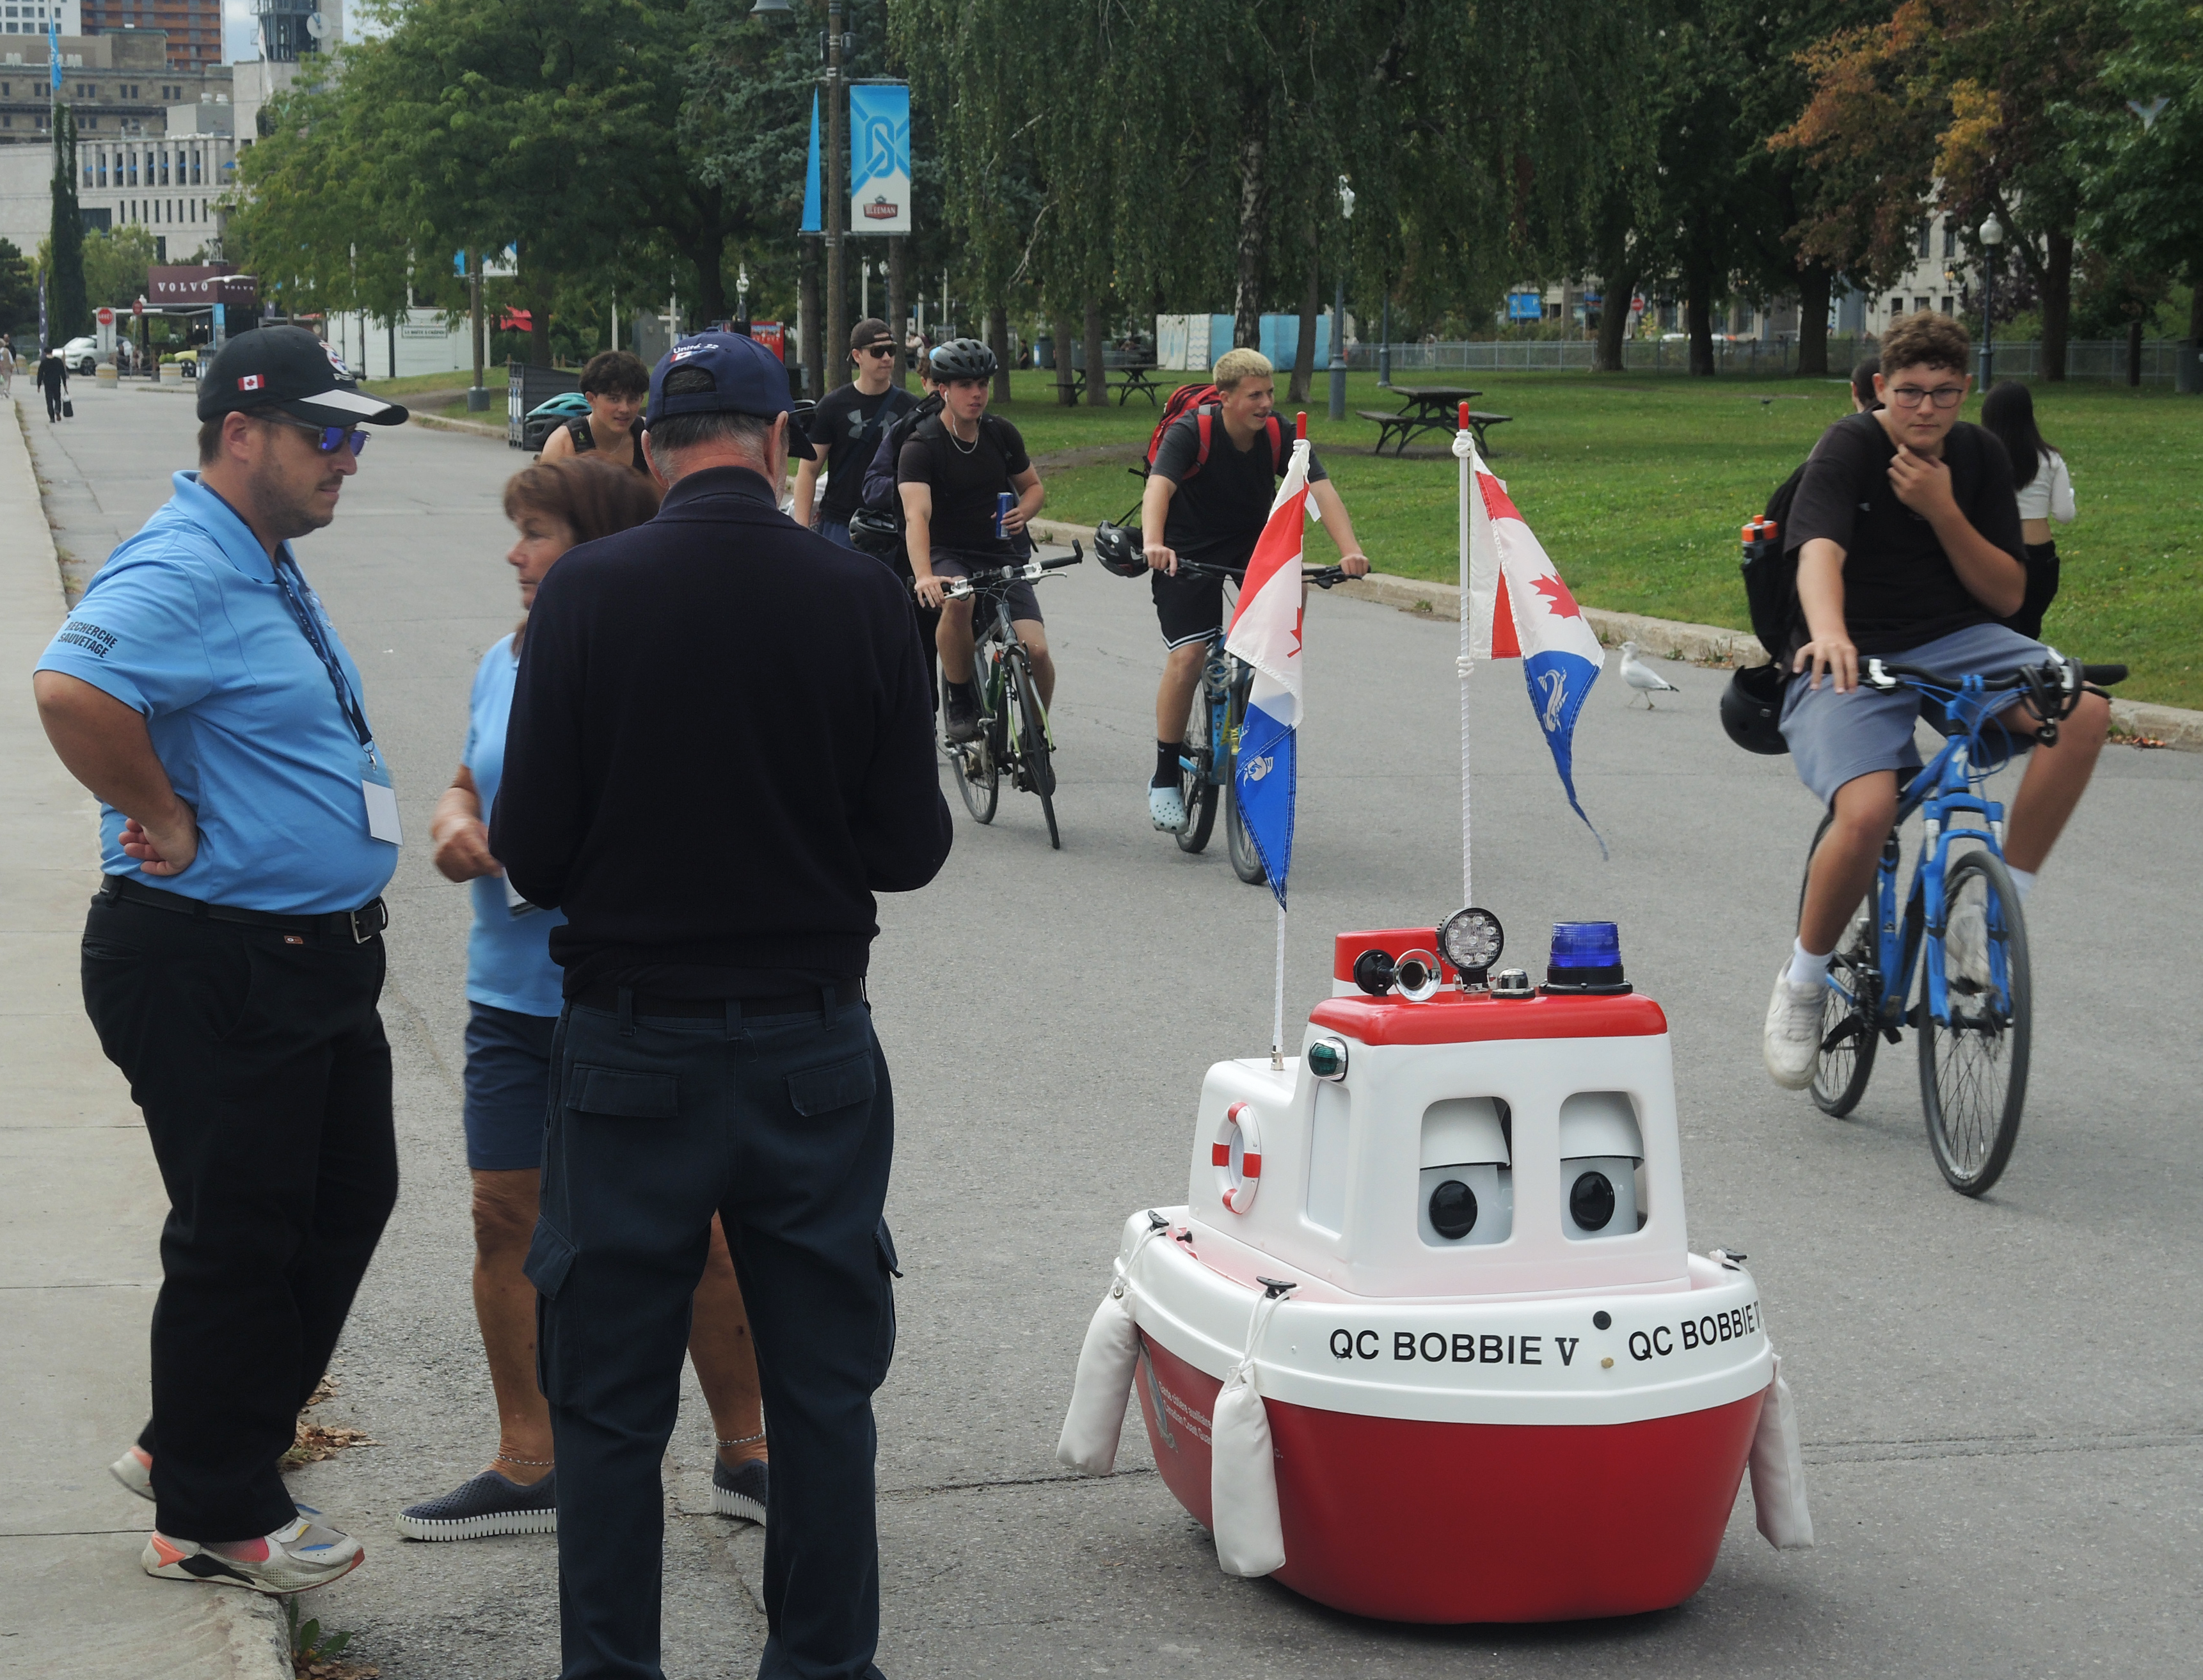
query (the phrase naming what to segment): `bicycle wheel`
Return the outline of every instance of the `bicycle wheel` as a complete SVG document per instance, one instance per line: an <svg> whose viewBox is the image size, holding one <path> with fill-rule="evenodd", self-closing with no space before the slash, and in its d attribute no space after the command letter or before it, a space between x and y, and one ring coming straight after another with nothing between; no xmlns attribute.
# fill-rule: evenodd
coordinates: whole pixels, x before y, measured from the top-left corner
<svg viewBox="0 0 2203 1680"><path fill-rule="evenodd" d="M1202 853L1212 835L1220 789L1213 776L1215 748L1210 736L1214 709L1205 678L1196 694L1185 739L1185 753L1180 767L1178 786L1186 814L1186 823L1175 836L1179 848L1187 853Z"/></svg>
<svg viewBox="0 0 2203 1680"><path fill-rule="evenodd" d="M1007 685L1002 704L1012 737L1011 753L1018 771L1019 784L1037 794L1041 802L1052 849L1061 849L1053 799L1055 784L1045 716L1040 703L1028 657L1021 645L1014 645L1005 652Z"/></svg>
<svg viewBox="0 0 2203 1680"><path fill-rule="evenodd" d="M1833 1117L1844 1117L1856 1107L1869 1082L1879 1041L1875 1017L1883 987L1878 965L1876 898L1871 888L1853 911L1833 953L1823 1007L1821 1047L1809 1093L1817 1107ZM1825 814L1809 849L1806 880L1810 879L1812 856L1834 819ZM1801 880L1799 910L1802 917L1806 886Z"/></svg>
<svg viewBox="0 0 2203 1680"><path fill-rule="evenodd" d="M1986 972L1964 973L1962 956L1932 932L1926 939L1919 1026L1921 1088L1929 1142L1939 1168L1951 1186L1963 1194L1980 1195L1993 1187L2006 1167L2018 1134L2027 1085L2031 1035L2031 979L2024 927L2017 892L2003 861L1985 850L1970 852L1950 866L1945 877L1943 913L1946 931L1957 919L1978 916L1985 929ZM1926 1006L1928 964L1941 964L1946 985L1947 1023L1937 1023Z"/></svg>
<svg viewBox="0 0 2203 1680"><path fill-rule="evenodd" d="M980 734L968 743L947 742L945 749L961 797L972 817L983 825L991 822L998 806L1000 766L991 744L997 733L983 716ZM989 689L993 650L983 641L975 648L975 687L983 703Z"/></svg>
<svg viewBox="0 0 2203 1680"><path fill-rule="evenodd" d="M1251 669L1240 665L1231 681L1226 719L1226 780L1225 815L1228 852L1235 873L1243 882L1259 886L1267 881L1267 869L1246 827L1237 796L1237 755L1252 676Z"/></svg>

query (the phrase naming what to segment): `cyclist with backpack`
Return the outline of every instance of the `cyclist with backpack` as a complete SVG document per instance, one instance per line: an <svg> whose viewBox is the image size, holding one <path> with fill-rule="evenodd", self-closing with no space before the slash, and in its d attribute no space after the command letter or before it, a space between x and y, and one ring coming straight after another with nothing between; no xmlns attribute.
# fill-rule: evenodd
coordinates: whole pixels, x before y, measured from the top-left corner
<svg viewBox="0 0 2203 1680"><path fill-rule="evenodd" d="M818 533L844 547L853 547L848 524L861 499L865 469L886 431L903 415L917 406L917 399L892 383L896 348L891 331L883 321L867 317L851 329L849 353L856 367L853 382L836 387L818 402L806 423L811 455L798 464L790 513L798 525L811 525L819 467L827 468L827 486L817 513Z"/></svg>
<svg viewBox="0 0 2203 1680"><path fill-rule="evenodd" d="M919 607L941 612L936 642L943 676L944 732L953 742L974 740L979 727L971 599L945 600L947 581L1019 560L1021 533L1045 500L1044 488L1015 427L986 411L996 358L979 340L958 338L936 348L930 356L943 406L915 427L897 457L896 486L905 520L905 541ZM1037 597L1030 583L1019 582L1008 592L1013 625L1028 651L1042 707L1052 702L1054 673ZM1006 511L997 512L1005 494L1013 498Z"/></svg>
<svg viewBox="0 0 2203 1680"><path fill-rule="evenodd" d="M1149 793L1151 820L1157 830L1180 831L1187 820L1178 780L1190 710L1223 604L1223 581L1214 575L1178 575L1180 559L1243 575L1269 515L1277 482L1290 464L1291 441L1276 412L1273 365L1255 350L1237 347L1217 360L1209 386L1183 387L1172 397L1149 445L1149 471L1142 502L1142 528L1155 604L1167 655L1156 699L1156 767ZM1311 450L1308 477L1323 525L1340 551L1342 569L1353 577L1370 569L1334 485Z"/></svg>
<svg viewBox="0 0 2203 1680"><path fill-rule="evenodd" d="M1792 673L1782 699L1780 730L1804 784L1830 808L1832 819L1811 862L1792 955L1777 976L1763 1029L1763 1059L1778 1086L1798 1090L1811 1083L1821 1042L1826 979L1834 947L1869 887L1898 806L1899 774L1922 766L1913 740L1920 695L1906 685L1885 693L1860 683L1861 662L1874 655L1956 679L2002 675L2048 658L2045 646L2001 622L2021 609L2028 581L2010 459L1993 433L1957 420L1970 388L1968 333L1955 319L1924 311L1894 322L1883 339L1875 392L1886 408L1845 418L1822 435L1806 466L1780 538L1781 559L1796 563L1787 629L1771 630ZM2086 787L2109 725L2108 702L2085 693L2051 746L2037 746L2011 811L2002 854L2022 901ZM1954 916L1946 939L1961 966L1986 965L1987 930L1976 911L1970 928ZM2017 752L2033 745L2033 730L2016 710L2005 716Z"/></svg>

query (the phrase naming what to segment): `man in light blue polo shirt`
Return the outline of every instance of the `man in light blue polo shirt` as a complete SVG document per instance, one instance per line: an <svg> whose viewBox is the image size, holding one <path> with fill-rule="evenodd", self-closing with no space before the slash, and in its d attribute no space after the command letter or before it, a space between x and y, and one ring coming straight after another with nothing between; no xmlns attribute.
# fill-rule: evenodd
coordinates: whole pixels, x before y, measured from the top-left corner
<svg viewBox="0 0 2203 1680"><path fill-rule="evenodd" d="M129 1077L173 1207L161 1241L164 1278L152 1325L152 1422L113 1471L158 1507L143 1566L155 1577L292 1593L342 1576L364 1557L357 1541L297 1511L277 1471L298 1410L321 1377L397 1194L389 1050L376 1010L384 970L382 900L400 841L394 793L367 718L361 676L291 551L289 541L328 524L371 425L402 423L407 410L364 395L328 348L304 329L271 327L234 337L209 364L198 393L198 472L176 474L173 499L113 553L38 663L33 687L49 738L68 769L102 801L103 887L92 904L82 949L85 1002L107 1054Z"/></svg>

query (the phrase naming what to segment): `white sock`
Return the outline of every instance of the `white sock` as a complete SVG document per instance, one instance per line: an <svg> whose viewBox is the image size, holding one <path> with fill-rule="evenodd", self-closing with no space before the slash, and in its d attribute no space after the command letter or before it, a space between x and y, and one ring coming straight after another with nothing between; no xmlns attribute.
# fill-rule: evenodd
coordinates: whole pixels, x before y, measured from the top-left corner
<svg viewBox="0 0 2203 1680"><path fill-rule="evenodd" d="M2036 873L2006 864L2007 871L2011 878L2020 900L2024 905L2036 880Z"/></svg>
<svg viewBox="0 0 2203 1680"><path fill-rule="evenodd" d="M1793 987L1817 986L1825 980L1830 966L1832 953L1816 954L1808 952L1800 941L1793 940L1793 952L1787 976L1788 983Z"/></svg>

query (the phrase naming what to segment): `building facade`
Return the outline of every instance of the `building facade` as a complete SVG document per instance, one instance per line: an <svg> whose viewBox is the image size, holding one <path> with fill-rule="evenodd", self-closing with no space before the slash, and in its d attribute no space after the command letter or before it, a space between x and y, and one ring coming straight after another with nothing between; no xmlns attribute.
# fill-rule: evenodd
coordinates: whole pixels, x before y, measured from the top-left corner
<svg viewBox="0 0 2203 1680"><path fill-rule="evenodd" d="M169 109L230 101L233 82L231 67L216 62L180 69L173 67L167 37L159 31L130 30L106 35L61 37L62 98L74 115L80 144L161 134ZM48 144L50 113L47 40L43 36L26 37L15 45L0 35L0 145Z"/></svg>
<svg viewBox="0 0 2203 1680"><path fill-rule="evenodd" d="M163 33L169 67L180 69L205 68L222 62L222 10L221 0L74 0L81 7L83 28L77 32L97 36L152 31Z"/></svg>
<svg viewBox="0 0 2203 1680"><path fill-rule="evenodd" d="M78 36L85 33L81 21L82 0L7 0L0 7L0 34L45 36L50 22L56 25L62 36Z"/></svg>

